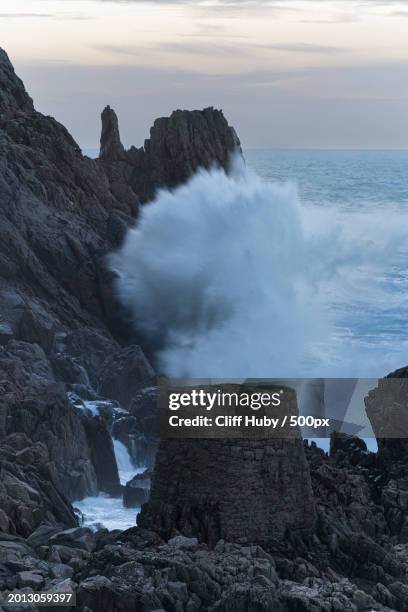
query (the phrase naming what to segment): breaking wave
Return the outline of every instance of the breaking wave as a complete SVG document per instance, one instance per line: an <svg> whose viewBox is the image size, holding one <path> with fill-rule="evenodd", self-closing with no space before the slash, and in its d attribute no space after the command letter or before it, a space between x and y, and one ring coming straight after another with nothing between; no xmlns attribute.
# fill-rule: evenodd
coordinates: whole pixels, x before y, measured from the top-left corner
<svg viewBox="0 0 408 612"><path fill-rule="evenodd" d="M117 290L122 303L130 309L136 327L155 349L159 370L173 377L230 377L371 376L384 374L386 369L402 365L401 355L370 343L355 343L352 308L369 309L379 297L379 278L394 257L400 258L405 239L402 220L383 213L342 215L341 211L301 205L294 184L266 184L236 161L234 170L228 177L222 170L200 171L185 185L173 191L160 191L154 202L143 207L137 227L129 231L123 247L111 257L111 267L117 274ZM403 354L405 347L401 341L398 350ZM345 311L349 317L345 324Z"/></svg>

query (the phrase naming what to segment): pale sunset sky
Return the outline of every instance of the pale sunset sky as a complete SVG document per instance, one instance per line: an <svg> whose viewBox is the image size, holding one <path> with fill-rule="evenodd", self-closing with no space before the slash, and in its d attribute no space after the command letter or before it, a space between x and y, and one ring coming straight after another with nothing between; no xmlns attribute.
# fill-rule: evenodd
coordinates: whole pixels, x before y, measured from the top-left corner
<svg viewBox="0 0 408 612"><path fill-rule="evenodd" d="M0 0L0 45L6 50L40 111L52 115L65 124L83 148L99 147L100 111L109 103L118 113L124 145L141 145L153 120L178 108L202 108L210 105L221 108L247 148L291 147L322 148L408 148L408 1L380 0L154 0Z"/></svg>

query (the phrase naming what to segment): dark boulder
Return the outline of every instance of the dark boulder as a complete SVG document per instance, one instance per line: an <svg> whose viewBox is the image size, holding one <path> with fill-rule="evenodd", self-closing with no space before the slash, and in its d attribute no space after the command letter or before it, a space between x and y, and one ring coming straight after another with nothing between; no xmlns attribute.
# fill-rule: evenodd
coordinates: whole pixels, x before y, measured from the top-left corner
<svg viewBox="0 0 408 612"><path fill-rule="evenodd" d="M129 407L136 392L152 383L155 375L140 346L133 345L122 349L107 358L102 365L98 373L97 391L101 395L118 401L121 406Z"/></svg>
<svg viewBox="0 0 408 612"><path fill-rule="evenodd" d="M158 387L154 386L148 386L137 391L134 395L131 403L129 409L130 414L137 420L139 431L150 437L157 436L158 402L159 394Z"/></svg>
<svg viewBox="0 0 408 612"><path fill-rule="evenodd" d="M62 545L70 548L81 549L90 552L94 551L96 547L96 538L94 533L89 528L83 527L75 527L75 528L64 530L52 535L49 540L49 545Z"/></svg>
<svg viewBox="0 0 408 612"><path fill-rule="evenodd" d="M125 507L139 507L148 501L151 484L152 470L145 470L143 473L135 475L126 485L123 491L123 502Z"/></svg>

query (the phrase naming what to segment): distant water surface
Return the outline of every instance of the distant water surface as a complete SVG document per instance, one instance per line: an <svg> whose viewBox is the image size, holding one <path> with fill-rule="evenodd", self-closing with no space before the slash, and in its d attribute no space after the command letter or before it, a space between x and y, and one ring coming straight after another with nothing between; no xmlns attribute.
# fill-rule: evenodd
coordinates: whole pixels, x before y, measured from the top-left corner
<svg viewBox="0 0 408 612"><path fill-rule="evenodd" d="M246 150L245 156L248 166L267 182L278 182L293 181L298 185L300 197L305 202L317 205L331 205L345 209L357 209L377 207L405 207L408 203L408 151L401 150Z"/></svg>
<svg viewBox="0 0 408 612"><path fill-rule="evenodd" d="M311 215L316 211L339 217L344 226L361 236L361 243L370 237L370 227L383 228L383 238L391 243L406 230L408 239L408 150L272 150L246 150L245 155L247 166L267 183L281 183L290 182L296 185L300 199L309 209ZM407 247L403 245L390 254L385 253L382 261L374 269L356 268L348 283L333 291L331 308L336 315L337 325L335 331L339 345L350 344L350 363L356 354L355 373L352 366L348 374L364 376L380 376L386 374L385 370L400 367L408 363L408 352L406 344L408 329L408 256Z"/></svg>

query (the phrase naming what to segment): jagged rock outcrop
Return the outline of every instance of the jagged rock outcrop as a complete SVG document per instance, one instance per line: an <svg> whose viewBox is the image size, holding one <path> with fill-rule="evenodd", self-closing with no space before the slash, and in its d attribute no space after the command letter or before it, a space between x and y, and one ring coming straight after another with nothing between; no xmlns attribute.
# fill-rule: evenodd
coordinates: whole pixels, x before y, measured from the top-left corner
<svg viewBox="0 0 408 612"><path fill-rule="evenodd" d="M184 182L199 168L208 168L217 165L227 169L231 160L231 155L240 151L240 143L235 131L227 123L221 111L209 107L201 111L185 111L179 110L172 113L169 118L161 118L156 120L150 132L150 139L145 141L141 162L143 171L137 178L136 188L143 194L143 200L149 200L160 187L175 187ZM137 152L130 150L129 155L133 155Z"/></svg>
<svg viewBox="0 0 408 612"><path fill-rule="evenodd" d="M388 465L391 469L393 463L397 463L400 458L404 460L408 452L408 368L404 367L394 372L379 381L377 388L373 389L365 400L367 413L377 439L379 451L378 458L383 465Z"/></svg>
<svg viewBox="0 0 408 612"><path fill-rule="evenodd" d="M102 123L102 129L100 143L100 152L99 159L105 161L117 161L124 157L125 150L121 142L117 116L113 109L111 109L109 105L103 110L101 117Z"/></svg>
<svg viewBox="0 0 408 612"><path fill-rule="evenodd" d="M178 110L172 113L170 117L157 119L150 131L150 138L146 140L142 148L131 147L128 151L124 150L120 138L117 115L108 105L102 113L102 134L99 160L102 162L109 177L112 191L120 196L134 192L142 203L153 198L159 188L172 188L185 182L196 171L200 168L208 169L216 165L228 170L233 154L241 154L240 142L233 128L229 126L221 111L211 107L200 111L192 111Z"/></svg>

